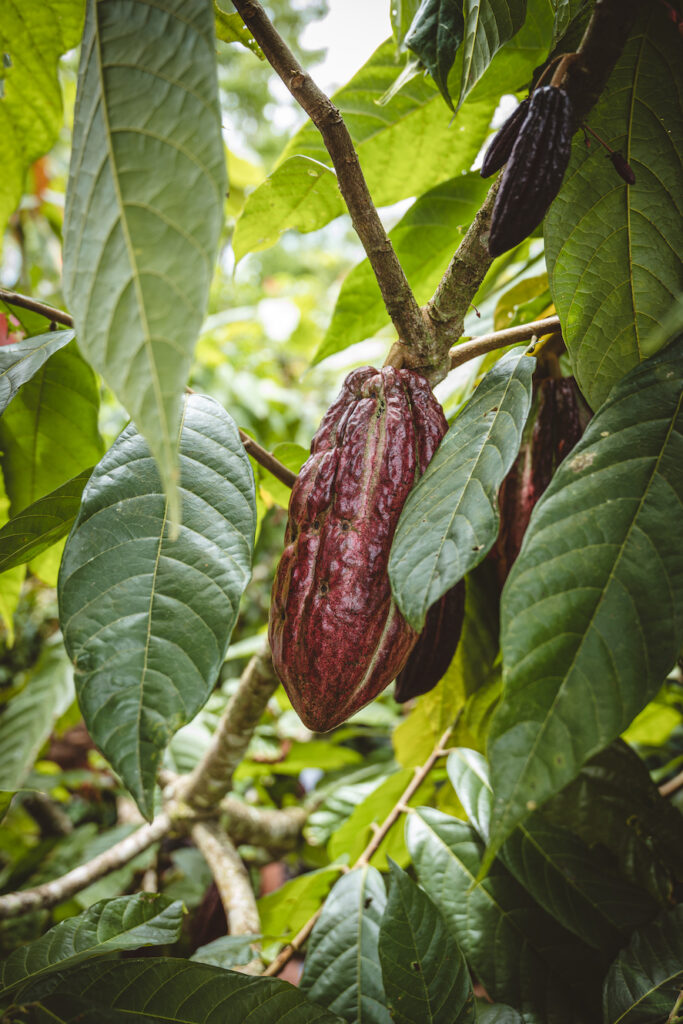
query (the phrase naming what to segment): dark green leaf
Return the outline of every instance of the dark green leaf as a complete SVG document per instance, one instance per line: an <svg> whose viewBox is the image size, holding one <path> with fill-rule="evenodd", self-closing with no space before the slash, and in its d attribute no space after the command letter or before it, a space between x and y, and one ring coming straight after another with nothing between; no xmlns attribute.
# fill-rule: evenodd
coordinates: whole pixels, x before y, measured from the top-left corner
<svg viewBox="0 0 683 1024"><path fill-rule="evenodd" d="M278 1022L297 1024L339 1024L339 1018L310 1002L292 985L276 979L253 977L207 965L179 959L146 958L85 964L68 973L57 988L39 1004L50 1016L43 1019L58 1020L86 1024L126 1024L139 1018L144 1007L144 1019L151 1024L253 1024L274 1024Z"/></svg>
<svg viewBox="0 0 683 1024"><path fill-rule="evenodd" d="M572 21L580 15L584 10L590 6L590 0L551 0L554 11L553 38L553 45L555 45L566 33Z"/></svg>
<svg viewBox="0 0 683 1024"><path fill-rule="evenodd" d="M67 648L76 665L76 682L80 705L91 735L112 763L146 814L151 814L155 776L161 754L171 736L197 712L211 693L224 657L250 571L255 522L254 479L235 424L218 403L204 396L187 395L180 439L180 476L184 521L176 541L168 536L168 504L146 442L130 424L96 467L85 490L81 510L64 552L59 581L60 616Z"/></svg>
<svg viewBox="0 0 683 1024"><path fill-rule="evenodd" d="M464 0L464 11L465 19L462 68L458 108L462 104L468 94L482 77L496 54L522 27L526 14L527 0Z"/></svg>
<svg viewBox="0 0 683 1024"><path fill-rule="evenodd" d="M394 597L403 615L417 631L421 630L429 607L436 601L484 557L495 541L498 530L497 492L517 454L531 401L531 379L536 359L524 355L524 349L516 349L503 357L485 377L444 438L429 466L407 499L396 530L389 562L389 573Z"/></svg>
<svg viewBox="0 0 683 1024"><path fill-rule="evenodd" d="M669 528L683 513L683 336L624 378L589 425L582 440L562 464L533 512L522 549L505 586L502 603L503 699L492 723L488 750L495 801L491 834L491 853L524 817L574 778L585 761L616 738L658 691L679 650L683 636L683 533Z"/></svg>
<svg viewBox="0 0 683 1024"><path fill-rule="evenodd" d="M678 39L660 4L651 4L627 44L594 111L590 114L589 123L612 148L623 153L635 172L636 185L626 186L597 142L588 150L580 133L574 137L571 161L561 190L545 221L546 253L552 293L579 386L594 410L604 401L613 385L629 370L655 352L666 340L656 328L663 324L680 291L680 205L675 183L681 171L680 153L683 142L683 120L678 96L680 55Z"/></svg>
<svg viewBox="0 0 683 1024"><path fill-rule="evenodd" d="M79 508L83 489L92 471L91 467L67 483L23 509L0 529L0 573L31 560L68 534Z"/></svg>
<svg viewBox="0 0 683 1024"><path fill-rule="evenodd" d="M157 894L140 893L97 903L80 914L61 922L40 938L13 951L0 966L0 998L5 998L20 986L22 991L15 999L32 1000L46 993L60 981L57 972L70 969L84 960L122 950L134 950L143 946L162 945L175 942L179 936L183 915L182 903Z"/></svg>
<svg viewBox="0 0 683 1024"><path fill-rule="evenodd" d="M418 1021L428 1024L466 1024L475 1020L476 1012L470 978L464 958L441 913L429 897L394 862L390 861L391 879L388 899L381 922L379 936L379 956L391 1018L401 1024L413 1024Z"/></svg>
<svg viewBox="0 0 683 1024"><path fill-rule="evenodd" d="M679 905L633 935L627 947L622 950L611 967L605 980L603 995L604 1024L657 1024L672 1019L670 1015L683 986L683 905Z"/></svg>
<svg viewBox="0 0 683 1024"><path fill-rule="evenodd" d="M299 988L314 1002L330 1009L351 1024L391 1024L380 974L377 969L379 928L386 903L386 894L382 876L374 867L365 866L351 871L336 882L323 906L322 913L308 941L303 974Z"/></svg>
<svg viewBox="0 0 683 1024"><path fill-rule="evenodd" d="M448 74L454 62L456 53L463 39L464 29L464 19L461 0L423 0L408 33L405 38L405 45L417 55L430 73L450 108L454 109L452 99L448 90Z"/></svg>
<svg viewBox="0 0 683 1024"><path fill-rule="evenodd" d="M212 6L204 0L113 0L105 4L89 0L82 44L64 230L64 290L84 353L127 409L159 464L163 487L170 499L169 522L178 522L177 444L182 408L182 389L188 375L193 349L205 312L221 226L226 183L224 150L217 93L215 42Z"/></svg>
<svg viewBox="0 0 683 1024"><path fill-rule="evenodd" d="M261 936L257 934L239 934L235 935L225 935L205 945L198 948L190 958L194 962L204 963L226 969L249 963L255 955L251 945L260 940Z"/></svg>
<svg viewBox="0 0 683 1024"><path fill-rule="evenodd" d="M391 21L394 38L398 47L400 48L420 6L420 0L395 0L391 3L390 10Z"/></svg>
<svg viewBox="0 0 683 1024"><path fill-rule="evenodd" d="M15 344L0 347L0 414L2 414L21 386L30 380L52 354L70 342L74 337L74 330L52 332L25 339Z"/></svg>

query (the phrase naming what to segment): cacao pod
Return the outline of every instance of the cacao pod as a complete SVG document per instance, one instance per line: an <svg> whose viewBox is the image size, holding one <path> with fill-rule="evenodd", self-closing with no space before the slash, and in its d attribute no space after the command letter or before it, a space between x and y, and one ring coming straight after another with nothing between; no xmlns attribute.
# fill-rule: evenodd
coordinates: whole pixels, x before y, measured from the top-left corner
<svg viewBox="0 0 683 1024"><path fill-rule="evenodd" d="M479 174L484 178L491 176L505 164L509 157L519 132L521 125L526 117L531 99L527 96L515 109L498 131L487 148Z"/></svg>
<svg viewBox="0 0 683 1024"><path fill-rule="evenodd" d="M291 494L284 550L274 581L269 622L269 636L275 669L303 723L317 732L332 729L373 699L398 675L418 637L393 603L387 571L389 553L401 510L416 479L424 472L447 428L445 417L426 380L415 371L385 367L380 371L366 366L349 374L339 395L326 414L311 444L311 455L302 468Z"/></svg>
<svg viewBox="0 0 683 1024"><path fill-rule="evenodd" d="M549 206L559 191L570 156L572 129L572 106L569 97L563 90L553 86L542 86L531 95L528 110L520 127L502 176L501 183L493 208L489 238L489 251L492 256L498 256L517 245L541 223Z"/></svg>
<svg viewBox="0 0 683 1024"><path fill-rule="evenodd" d="M396 678L394 697L397 702L403 703L412 698L425 694L435 687L447 671L456 649L462 629L465 606L465 581L463 578L429 609L423 629L404 667Z"/></svg>

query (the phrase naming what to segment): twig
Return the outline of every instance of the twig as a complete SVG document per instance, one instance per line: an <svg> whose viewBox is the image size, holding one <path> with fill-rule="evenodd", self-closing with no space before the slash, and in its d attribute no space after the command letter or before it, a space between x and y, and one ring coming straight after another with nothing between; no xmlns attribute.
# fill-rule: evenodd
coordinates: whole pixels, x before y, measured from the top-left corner
<svg viewBox="0 0 683 1024"><path fill-rule="evenodd" d="M386 234L367 187L351 137L339 111L303 69L272 24L260 3L255 0L234 0L234 5L273 68L295 99L306 112L320 133L335 169L340 190L350 214L354 228L364 248L379 285L385 305L399 336L408 348L420 350L429 345L429 325L413 295L400 263Z"/></svg>
<svg viewBox="0 0 683 1024"><path fill-rule="evenodd" d="M261 465L286 486L292 488L298 476L277 460L277 458L261 446L241 429L239 431L241 440L246 451L250 455Z"/></svg>
<svg viewBox="0 0 683 1024"><path fill-rule="evenodd" d="M0 299L10 305L12 305L35 312L50 320L68 327L73 327L73 319L68 313L34 299L30 297L0 288Z"/></svg>
<svg viewBox="0 0 683 1024"><path fill-rule="evenodd" d="M683 988L679 994L668 1018L667 1019L667 1024L672 1024L679 1019L678 1016L678 1012L683 1005Z"/></svg>
<svg viewBox="0 0 683 1024"><path fill-rule="evenodd" d="M23 805L25 809L39 826L43 837L48 836L64 836L70 834L73 830L73 824L71 820L62 808L45 794L38 791L32 791L23 798Z"/></svg>
<svg viewBox="0 0 683 1024"><path fill-rule="evenodd" d="M195 823L191 830L191 836L210 868L224 908L230 934L237 935L259 934L260 930L260 920L252 886L248 873L233 844L218 822L213 821Z"/></svg>
<svg viewBox="0 0 683 1024"><path fill-rule="evenodd" d="M431 770L438 759L447 752L446 747L454 726L450 726L444 733L423 765L415 770L415 775L380 826L373 829L373 834L367 846L355 862L351 870L368 864L391 828L402 814L408 809L409 802ZM263 973L268 976L277 975L308 938L322 912L322 906L307 922L287 946L286 945Z"/></svg>
<svg viewBox="0 0 683 1024"><path fill-rule="evenodd" d="M557 331L560 327L560 322L558 316L553 316L496 332L466 341L450 350L450 367L453 369L477 357L500 348Z"/></svg>
<svg viewBox="0 0 683 1024"><path fill-rule="evenodd" d="M661 796L666 797L671 795L683 786L683 770L680 773L658 787L659 792Z"/></svg>
<svg viewBox="0 0 683 1024"><path fill-rule="evenodd" d="M296 805L282 809L273 809L250 806L234 796L228 795L219 803L219 809L226 817L226 829L235 843L263 846L270 850L275 849L283 851L296 845L308 815L305 809Z"/></svg>

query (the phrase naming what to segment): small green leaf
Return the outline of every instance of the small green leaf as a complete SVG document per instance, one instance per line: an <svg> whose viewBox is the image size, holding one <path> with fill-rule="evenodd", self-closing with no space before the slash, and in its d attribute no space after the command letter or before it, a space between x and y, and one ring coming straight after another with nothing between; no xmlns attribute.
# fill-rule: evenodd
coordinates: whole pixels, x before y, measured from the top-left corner
<svg viewBox="0 0 683 1024"><path fill-rule="evenodd" d="M553 38L552 39L553 47L565 35L572 21L580 15L584 10L590 6L590 0L551 0L554 11Z"/></svg>
<svg viewBox="0 0 683 1024"><path fill-rule="evenodd" d="M237 42L254 53L261 61L266 59L260 47L238 13L226 13L219 4L217 0L213 0L216 38L227 43Z"/></svg>
<svg viewBox="0 0 683 1024"><path fill-rule="evenodd" d="M25 339L15 344L0 347L0 414L2 414L21 386L29 381L53 353L68 344L75 336L72 330L52 332Z"/></svg>
<svg viewBox="0 0 683 1024"><path fill-rule="evenodd" d="M483 559L495 541L498 529L497 493L516 456L531 402L531 379L536 360L524 354L524 349L516 349L504 356L485 377L442 441L428 468L408 497L398 523L389 560L389 572L394 598L402 614L415 629L421 630L429 607Z"/></svg>
<svg viewBox="0 0 683 1024"><path fill-rule="evenodd" d="M288 942L314 913L320 908L339 872L339 867L329 866L300 875L284 884L278 889L260 898L258 902L259 916L264 937Z"/></svg>
<svg viewBox="0 0 683 1024"><path fill-rule="evenodd" d="M459 107L476 84L482 77L498 51L517 33L524 23L527 5L527 0L464 0L463 8L465 21Z"/></svg>
<svg viewBox="0 0 683 1024"><path fill-rule="evenodd" d="M226 969L246 964L253 960L255 955L252 944L258 942L262 936L258 934L241 934L237 935L225 935L197 949L190 958L191 961L207 964Z"/></svg>
<svg viewBox="0 0 683 1024"><path fill-rule="evenodd" d="M285 467L297 474L310 454L309 450L298 444L286 442L276 445L271 452ZM265 491L271 499L285 509L288 509L291 489L275 477L266 469L259 467L259 475L261 492Z"/></svg>
<svg viewBox="0 0 683 1024"><path fill-rule="evenodd" d="M670 1015L683 986L683 905L679 905L633 935L627 947L621 951L609 971L604 983L603 1000L604 1024L651 1024L673 1019Z"/></svg>
<svg viewBox="0 0 683 1024"><path fill-rule="evenodd" d="M395 0L391 4L390 11L391 21L394 38L399 49L402 48L405 37L415 17L420 6L420 0Z"/></svg>
<svg viewBox="0 0 683 1024"><path fill-rule="evenodd" d="M78 512L83 490L92 471L92 466L73 479L25 508L0 528L0 573L13 567L30 561L68 534Z"/></svg>
<svg viewBox="0 0 683 1024"><path fill-rule="evenodd" d="M448 74L453 65L458 48L462 42L464 31L464 18L461 3L456 0L423 0L408 33L405 38L405 45L418 56L433 78L449 107L454 110L452 99L448 90Z"/></svg>
<svg viewBox="0 0 683 1024"><path fill-rule="evenodd" d="M147 444L131 423L96 467L85 490L80 512L64 552L59 583L60 618L67 648L75 663L78 697L90 734L117 770L147 816L152 813L155 776L161 754L173 733L194 716L213 690L237 615L240 598L250 576L255 514L253 475L235 424L218 403L204 396L187 395L179 443L184 520L176 541L168 536L168 504Z"/></svg>

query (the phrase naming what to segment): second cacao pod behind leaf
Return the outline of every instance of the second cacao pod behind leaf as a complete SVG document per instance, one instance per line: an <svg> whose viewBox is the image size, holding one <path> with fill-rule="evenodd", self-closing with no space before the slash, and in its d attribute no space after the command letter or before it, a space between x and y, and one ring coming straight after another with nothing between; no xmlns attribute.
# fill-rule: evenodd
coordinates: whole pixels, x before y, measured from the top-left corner
<svg viewBox="0 0 683 1024"><path fill-rule="evenodd" d="M326 414L312 442L311 453L292 490L284 549L273 587L269 625L269 636L275 669L303 723L317 732L334 728L374 698L400 673L418 637L393 602L387 568L393 537L403 505L413 485L426 468L448 427L445 417L425 378L407 369L365 367L348 374L340 394Z"/></svg>
<svg viewBox="0 0 683 1024"><path fill-rule="evenodd" d="M465 582L463 578L429 609L423 629L404 667L397 677L394 694L396 702L402 703L431 691L444 676L455 653L462 630L465 610Z"/></svg>

